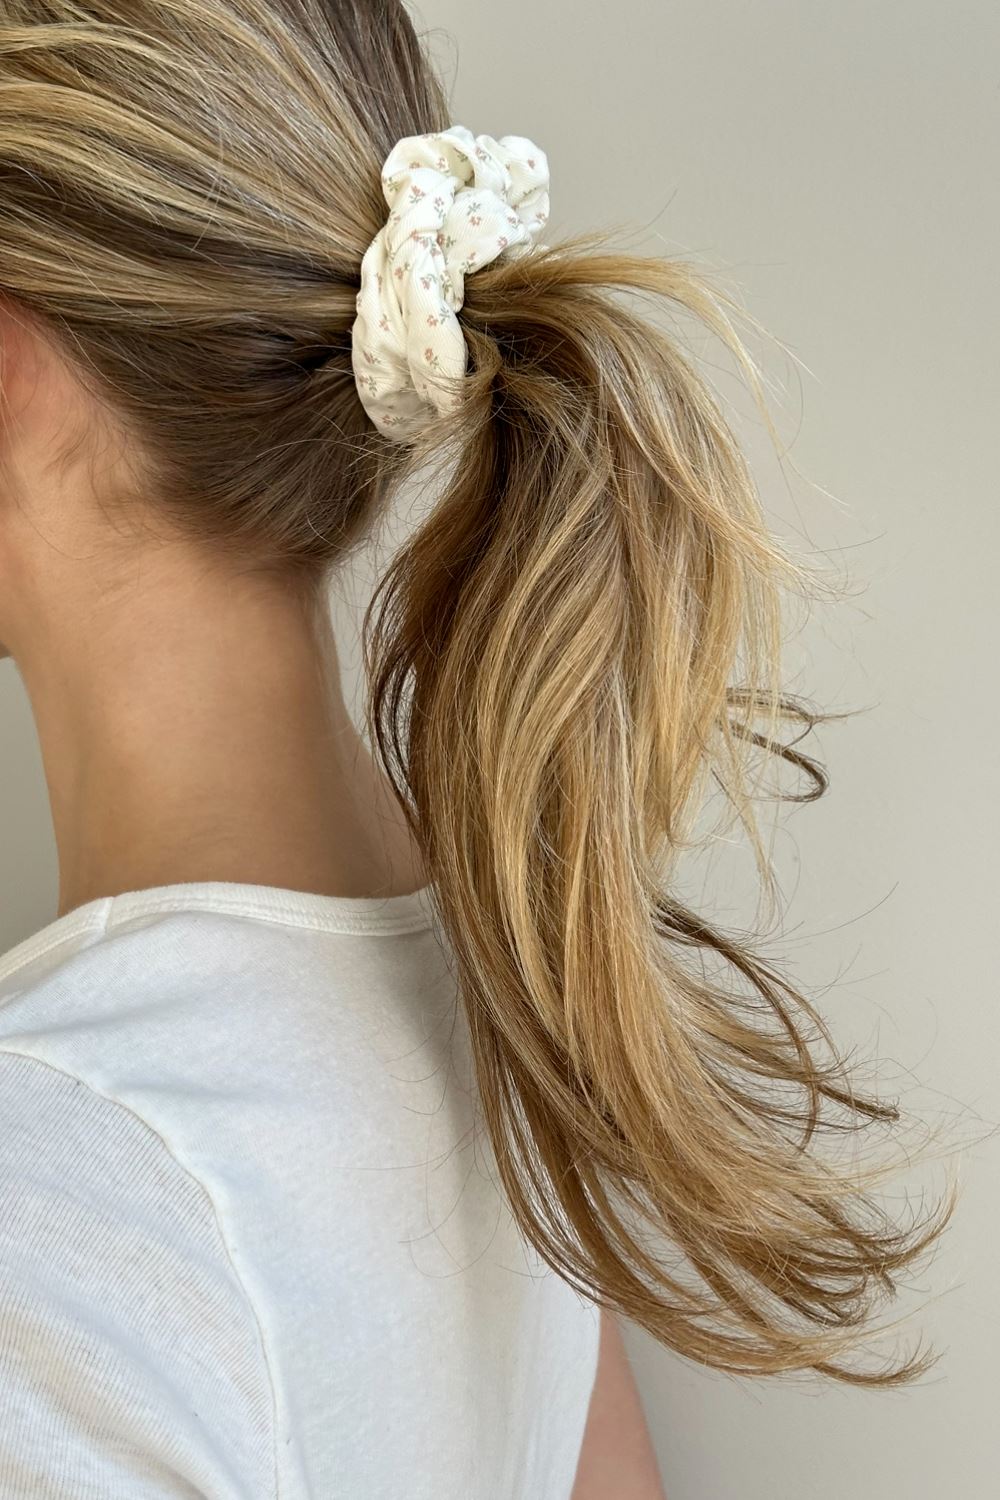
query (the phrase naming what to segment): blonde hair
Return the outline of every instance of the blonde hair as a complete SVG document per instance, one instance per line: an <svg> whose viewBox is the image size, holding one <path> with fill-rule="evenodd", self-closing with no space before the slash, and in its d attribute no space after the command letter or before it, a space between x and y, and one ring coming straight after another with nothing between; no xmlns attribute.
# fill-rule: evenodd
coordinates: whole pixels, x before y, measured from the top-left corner
<svg viewBox="0 0 1000 1500"><path fill-rule="evenodd" d="M615 292L640 293L701 320L730 349L759 397L756 369L735 331L730 300L681 260L616 253L588 234L495 262L469 278L461 318L471 357L462 410L408 449L385 440L363 413L350 363L361 255L386 218L379 168L397 139L450 124L446 97L398 0L40 0L0 2L0 287L63 348L89 389L130 436L138 486L178 528L316 589L408 481L430 461L446 478L435 509L394 557L365 618L369 732L418 838L450 941L474 1048L481 1105L502 1184L525 1235L554 1269L601 1305L627 1314L670 1348L717 1369L757 1375L809 1368L855 1384L891 1385L924 1373L927 1356L870 1374L837 1362L866 1332L874 1305L944 1229L956 1199L905 1230L884 1216L867 1189L887 1168L837 1165L819 1152L818 1133L899 1120L898 1108L857 1093L817 1011L774 967L675 900L671 881L709 778L722 788L760 851L751 806L754 756L773 751L825 788L821 767L779 737L783 720L809 727L824 717L778 689L781 591L805 576L767 532L749 470L709 388L669 335ZM707 976L706 959L723 960L740 985ZM831 1048L832 1062L817 1057L811 1025Z"/></svg>

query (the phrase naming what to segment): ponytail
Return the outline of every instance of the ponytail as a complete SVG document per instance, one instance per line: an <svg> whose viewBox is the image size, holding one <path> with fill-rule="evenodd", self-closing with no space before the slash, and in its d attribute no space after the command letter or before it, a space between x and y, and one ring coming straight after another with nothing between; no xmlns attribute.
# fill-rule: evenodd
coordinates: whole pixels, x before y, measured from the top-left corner
<svg viewBox="0 0 1000 1500"><path fill-rule="evenodd" d="M455 959L474 1050L481 1101L501 1181L524 1234L551 1267L600 1305L623 1313L672 1350L732 1374L772 1374L807 1367L853 1384L891 1385L918 1377L935 1361L925 1356L872 1375L835 1362L857 1341L879 1295L895 1295L895 1277L941 1235L956 1199L906 1231L884 1218L864 1188L887 1169L838 1166L818 1153L817 1133L861 1125L898 1120L897 1107L857 1094L819 1014L772 966L686 909L669 890L708 776L722 786L754 840L750 763L761 747L797 765L823 793L823 770L779 738L783 720L810 727L824 718L778 689L781 588L805 577L767 533L746 464L706 385L662 330L611 295L611 288L653 295L697 318L730 348L759 399L758 377L726 311L729 300L681 262L602 253L583 237L484 268L469 280L461 319L471 357L466 397L445 439L452 465L437 508L394 557L364 620L370 733L419 839ZM724 960L744 993L705 976L706 957ZM432 434L412 448L412 469L435 457ZM829 1044L833 1062L818 1060L810 1026ZM695 1275L681 1278L675 1250Z"/></svg>

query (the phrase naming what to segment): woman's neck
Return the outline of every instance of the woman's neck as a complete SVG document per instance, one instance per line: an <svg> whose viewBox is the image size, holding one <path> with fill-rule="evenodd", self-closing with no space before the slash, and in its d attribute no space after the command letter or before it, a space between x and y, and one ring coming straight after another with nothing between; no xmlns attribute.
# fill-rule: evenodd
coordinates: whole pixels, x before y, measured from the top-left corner
<svg viewBox="0 0 1000 1500"><path fill-rule="evenodd" d="M197 565L185 546L138 553L110 589L77 574L77 591L48 597L35 617L37 627L15 657L36 718L59 858L59 915L95 897L178 882L218 880L247 882L347 896L392 895L424 885L425 871L395 795L355 729L342 697L335 643L325 609L307 605L273 582Z"/></svg>

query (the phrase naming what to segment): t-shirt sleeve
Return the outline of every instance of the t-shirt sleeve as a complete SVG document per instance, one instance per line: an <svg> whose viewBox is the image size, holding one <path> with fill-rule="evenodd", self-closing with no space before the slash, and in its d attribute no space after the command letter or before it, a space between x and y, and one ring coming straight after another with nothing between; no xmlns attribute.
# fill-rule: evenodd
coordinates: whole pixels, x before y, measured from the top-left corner
<svg viewBox="0 0 1000 1500"><path fill-rule="evenodd" d="M173 1156L166 1141L127 1107L35 1056L0 1049L0 1495L26 1500L262 1500L276 1496L273 1401L259 1324L226 1250L216 1211L204 1187Z"/></svg>

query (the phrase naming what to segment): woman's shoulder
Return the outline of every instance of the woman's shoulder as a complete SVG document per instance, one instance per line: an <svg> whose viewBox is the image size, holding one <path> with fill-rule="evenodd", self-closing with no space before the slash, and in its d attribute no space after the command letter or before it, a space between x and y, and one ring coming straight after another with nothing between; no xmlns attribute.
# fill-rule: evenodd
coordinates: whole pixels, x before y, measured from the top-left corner
<svg viewBox="0 0 1000 1500"><path fill-rule="evenodd" d="M227 1255L213 1203L203 1187L172 1155L169 1144L128 1108L78 1077L23 1051L0 1048L0 1401L5 1413L0 1455L0 1492L26 1496L90 1492L148 1500L171 1500L192 1491L222 1494L236 1472L247 1495L273 1493L272 1399L254 1311Z"/></svg>

